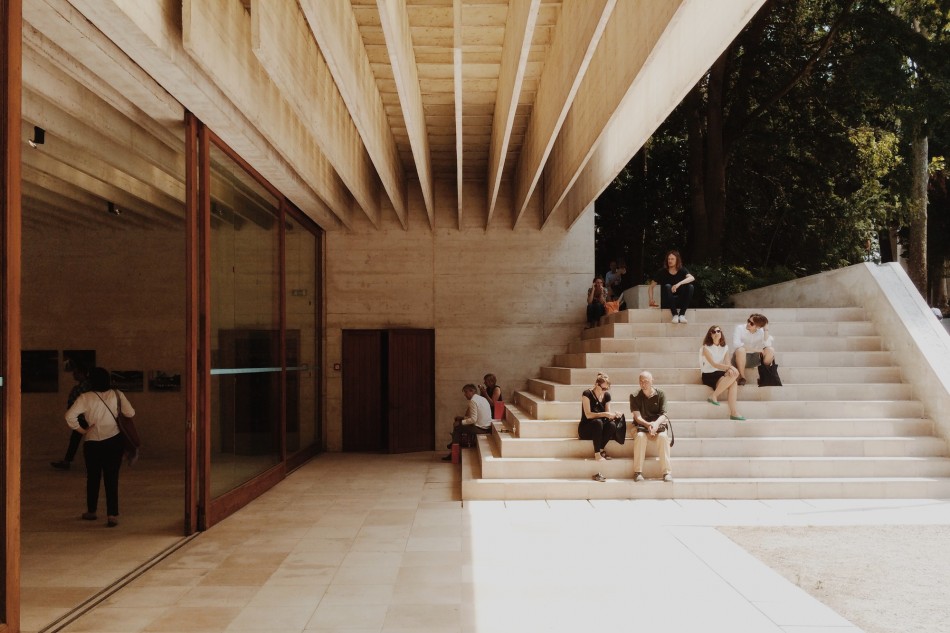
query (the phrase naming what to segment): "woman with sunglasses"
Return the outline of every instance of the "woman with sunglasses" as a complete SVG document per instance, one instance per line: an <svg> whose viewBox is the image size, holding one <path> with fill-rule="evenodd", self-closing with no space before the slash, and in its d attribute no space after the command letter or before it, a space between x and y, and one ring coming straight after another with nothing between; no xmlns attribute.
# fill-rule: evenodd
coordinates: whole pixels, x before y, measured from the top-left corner
<svg viewBox="0 0 950 633"><path fill-rule="evenodd" d="M594 459L600 461L611 459L605 451L605 447L608 442L616 437L617 427L615 420L621 417L621 413L609 411L611 398L609 392L610 384L609 377L603 373L598 373L593 387L583 392L581 401L582 407L581 419L578 426L578 435L580 439L593 441Z"/></svg>
<svg viewBox="0 0 950 633"><path fill-rule="evenodd" d="M718 399L722 392L728 391L728 402L731 420L741 421L746 419L739 415L736 408L738 389L737 380L739 376L738 370L729 363L729 349L720 326L714 325L709 328L704 339L700 354L700 364L702 375L702 383L714 390L711 396L707 400L711 405L720 406Z"/></svg>

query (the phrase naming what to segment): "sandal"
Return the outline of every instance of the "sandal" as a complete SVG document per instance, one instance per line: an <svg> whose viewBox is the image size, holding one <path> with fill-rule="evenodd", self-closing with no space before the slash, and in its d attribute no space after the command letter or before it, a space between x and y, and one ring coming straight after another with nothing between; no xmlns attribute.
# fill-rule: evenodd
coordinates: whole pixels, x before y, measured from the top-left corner
<svg viewBox="0 0 950 633"><path fill-rule="evenodd" d="M607 480L606 479L602 474L598 472L592 477L593 480L599 482L604 482Z"/></svg>
<svg viewBox="0 0 950 633"><path fill-rule="evenodd" d="M613 458L608 455L605 450L603 450L599 453L604 460L612 460Z"/></svg>

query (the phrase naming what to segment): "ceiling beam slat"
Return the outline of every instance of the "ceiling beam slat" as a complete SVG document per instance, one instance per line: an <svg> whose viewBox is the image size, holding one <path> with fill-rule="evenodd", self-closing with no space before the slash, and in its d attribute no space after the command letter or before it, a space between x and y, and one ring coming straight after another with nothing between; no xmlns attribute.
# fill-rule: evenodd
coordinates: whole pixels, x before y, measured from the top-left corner
<svg viewBox="0 0 950 633"><path fill-rule="evenodd" d="M251 49L260 64L332 166L374 226L379 227L379 207L376 172L349 112L303 16L296 3L251 0Z"/></svg>
<svg viewBox="0 0 950 633"><path fill-rule="evenodd" d="M497 94L493 117L490 147L488 179L488 207L486 225L490 224L497 199L517 108L529 56L533 36L542 0L512 0L508 10Z"/></svg>
<svg viewBox="0 0 950 633"><path fill-rule="evenodd" d="M519 222L537 185L554 143L570 108L617 0L564 0L552 43L539 84L536 99L520 157L514 183L514 225Z"/></svg>
<svg viewBox="0 0 950 633"><path fill-rule="evenodd" d="M463 112L463 61L462 38L463 31L462 8L462 0L453 0L453 64L455 108L455 132L456 166L457 208L458 229L462 230L463 198Z"/></svg>
<svg viewBox="0 0 950 633"><path fill-rule="evenodd" d="M413 47L406 0L376 0L387 50L392 64L392 70L399 100L406 127L430 226L434 228L433 188L432 163L421 91Z"/></svg>
<svg viewBox="0 0 950 633"><path fill-rule="evenodd" d="M333 79L372 160L384 189L403 228L408 228L406 177L376 80L349 0L300 0L300 5Z"/></svg>

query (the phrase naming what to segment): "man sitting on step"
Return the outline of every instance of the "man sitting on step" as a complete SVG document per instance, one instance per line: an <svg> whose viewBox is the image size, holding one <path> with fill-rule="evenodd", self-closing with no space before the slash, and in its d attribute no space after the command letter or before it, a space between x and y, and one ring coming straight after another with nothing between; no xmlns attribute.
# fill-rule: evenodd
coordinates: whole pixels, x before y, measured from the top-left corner
<svg viewBox="0 0 950 633"><path fill-rule="evenodd" d="M643 481L642 473L647 443L652 443L659 457L663 482L673 482L670 466L670 442L667 430L671 423L666 414L665 394L653 386L653 375L648 371L643 371L639 376L640 391L630 396L630 407L637 432L634 442L634 482Z"/></svg>
<svg viewBox="0 0 950 633"><path fill-rule="evenodd" d="M468 401L467 410L464 416L455 416L455 423L452 433L452 441L447 447L451 448L452 444L460 443L463 433L487 434L491 432L492 410L488 400L477 393L477 387L473 384L466 384L462 390L465 397ZM451 461L452 457L451 453L443 458L443 461Z"/></svg>
<svg viewBox="0 0 950 633"><path fill-rule="evenodd" d="M739 386L747 384L744 374L746 367L754 368L762 364L769 366L774 362L774 340L768 330L768 318L761 314L753 313L748 318L744 325L737 325L731 342L734 350L732 361L740 373L737 382Z"/></svg>

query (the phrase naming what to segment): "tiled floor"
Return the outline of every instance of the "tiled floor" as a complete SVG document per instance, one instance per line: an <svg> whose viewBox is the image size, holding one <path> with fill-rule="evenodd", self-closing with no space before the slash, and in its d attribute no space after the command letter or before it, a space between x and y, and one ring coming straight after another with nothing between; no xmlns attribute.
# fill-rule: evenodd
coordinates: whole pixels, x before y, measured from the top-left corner
<svg viewBox="0 0 950 633"><path fill-rule="evenodd" d="M926 501L695 501L581 501L459 502L459 468L441 462L437 453L399 455L322 455L246 508L197 537L63 630L71 632L159 633L241 631L296 633L305 631L446 632L486 633L632 630L779 633L858 633L858 628L772 571L717 531L716 525L825 525L893 522L950 524L950 503Z"/></svg>

